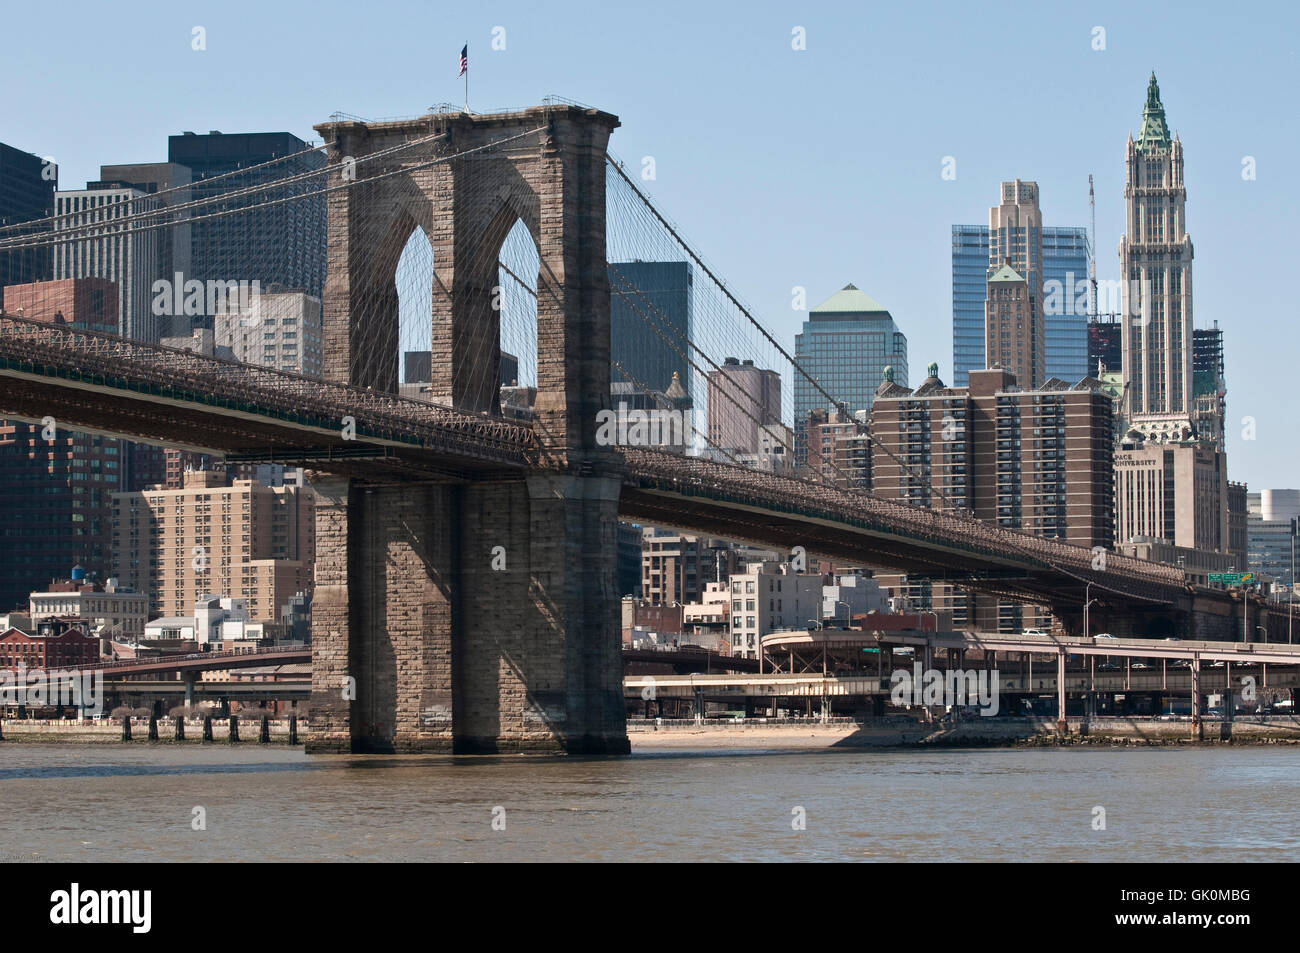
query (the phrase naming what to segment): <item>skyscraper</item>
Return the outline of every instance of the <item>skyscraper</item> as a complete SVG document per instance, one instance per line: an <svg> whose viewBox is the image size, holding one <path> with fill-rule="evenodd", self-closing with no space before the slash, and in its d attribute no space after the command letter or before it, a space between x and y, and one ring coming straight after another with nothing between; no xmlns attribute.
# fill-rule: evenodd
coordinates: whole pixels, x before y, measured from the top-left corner
<svg viewBox="0 0 1300 953"><path fill-rule="evenodd" d="M1042 271L1044 278L1045 375L1071 383L1096 372L1095 362L1088 362L1088 344L1086 290L1091 249L1086 227L1042 227ZM955 387L967 385L969 371L985 368L985 306L990 265L1000 266L1001 262L991 262L988 225L952 225L953 366ZM1112 368L1119 371L1118 358Z"/></svg>
<svg viewBox="0 0 1300 953"><path fill-rule="evenodd" d="M1122 334L1123 326L1117 315L1098 315L1097 319L1088 321L1088 374L1095 377L1099 372L1099 365L1106 372L1120 372L1122 367Z"/></svg>
<svg viewBox="0 0 1300 953"><path fill-rule="evenodd" d="M985 316L986 361L988 366L1011 368L1023 386L1036 387L1045 381L1045 327L1043 306L1042 223L1037 183L1018 180L1002 183L1001 204L989 210L989 269Z"/></svg>
<svg viewBox="0 0 1300 953"><path fill-rule="evenodd" d="M1126 148L1126 230L1119 247L1124 297L1123 369L1131 427L1148 436L1165 437L1192 426L1193 392L1192 242L1186 231L1182 144L1177 137L1171 138L1154 72L1150 78L1141 127L1136 141L1130 134Z"/></svg>
<svg viewBox="0 0 1300 953"><path fill-rule="evenodd" d="M1251 571L1270 575L1283 586L1292 586L1293 546L1297 545L1293 534L1293 521L1300 518L1300 489L1266 489L1261 492L1248 492L1248 547L1247 568Z"/></svg>
<svg viewBox="0 0 1300 953"><path fill-rule="evenodd" d="M248 307L215 315L214 345L230 347L236 360L317 378L322 374L322 305L320 300L300 292L259 293L252 297Z"/></svg>
<svg viewBox="0 0 1300 953"><path fill-rule="evenodd" d="M871 418L871 489L874 494L948 512L965 512L988 522L1086 547L1109 547L1113 541L1111 476L1112 472L1111 401L1095 382L1055 383L1037 390L1021 388L1009 369L975 370L967 387L946 387L937 375L937 366L931 363L927 379L914 390L888 382L881 386ZM1024 623L1045 624L1045 617L1012 603L973 595L945 584L914 581L900 584L906 593L930 608L952 610L955 624L970 624L980 628L1017 632Z"/></svg>
<svg viewBox="0 0 1300 953"><path fill-rule="evenodd" d="M1120 543L1129 543L1146 538L1162 541L1179 548L1208 552L1229 553L1229 548L1226 459L1222 451L1189 443L1148 443L1134 447L1123 446L1114 453L1116 541Z"/></svg>
<svg viewBox="0 0 1300 953"><path fill-rule="evenodd" d="M130 218L160 206L158 200L131 186L116 185L102 188L57 192L55 234L68 233L68 238L54 246L54 276L56 280L97 277L115 282L118 295L118 333L134 340L155 343L160 339L163 319L152 309L153 283L161 276L160 250L164 230L145 227L149 224Z"/></svg>
<svg viewBox="0 0 1300 953"><path fill-rule="evenodd" d="M192 276L201 281L259 281L263 291L300 291L317 298L322 296L326 254L326 212L324 195L314 195L247 212L192 222L190 226ZM324 168L327 162L321 151L307 151L307 143L288 132L225 134L214 130L205 136L189 132L169 137L168 161L187 167L193 172L192 198L198 200ZM249 204L317 191L325 183L323 175L290 186L265 192Z"/></svg>
<svg viewBox="0 0 1300 953"><path fill-rule="evenodd" d="M66 430L55 421L50 427L0 419L0 481L7 507L0 529L0 610L5 611L26 600L28 592L45 589L52 578L63 578L77 562L93 573L107 574L110 558L111 494L124 488L128 441ZM94 277L10 286L4 289L8 309L22 309L24 317L73 329L117 333L119 296L113 282Z"/></svg>
<svg viewBox="0 0 1300 953"><path fill-rule="evenodd" d="M257 620L277 622L282 608L294 594L310 589L315 553L314 491L292 486L267 487L250 480L230 481L225 471L192 471L184 475L182 488L113 493L111 499L113 576L150 597L150 611L169 616L187 616L201 595L225 595L247 599L250 616Z"/></svg>
<svg viewBox="0 0 1300 953"><path fill-rule="evenodd" d="M1095 375L1096 367L1088 364L1089 261L1092 253L1087 228L1078 227L1046 228L1042 230L1043 273L1044 277L1045 372L1047 380L1054 377L1068 383L1074 383L1086 376Z"/></svg>
<svg viewBox="0 0 1300 953"><path fill-rule="evenodd" d="M628 382L649 391L667 391L675 372L687 393L691 395L693 377L686 356L692 332L692 272L688 262L633 261L608 264L611 297L610 354L615 366L611 368L611 382Z"/></svg>
<svg viewBox="0 0 1300 953"><path fill-rule="evenodd" d="M47 168L42 158L0 142L0 228L48 218L54 214L54 197L57 186L57 167L52 165ZM0 294L5 286L48 280L53 276L49 245L0 253ZM48 230L48 223L42 226L33 226L33 234ZM6 231L6 237L21 235L21 231Z"/></svg>
<svg viewBox="0 0 1300 953"><path fill-rule="evenodd" d="M756 367L753 361L727 357L720 368L708 373L708 439L711 446L752 454L759 453L763 428L781 422L781 380L778 371Z"/></svg>
<svg viewBox="0 0 1300 953"><path fill-rule="evenodd" d="M1035 345L1041 325L1041 303L1027 277L1016 272L1008 261L988 278L985 311L986 352L991 367L1009 370L1018 379L1033 380L1041 384L1042 367L1042 350Z"/></svg>
<svg viewBox="0 0 1300 953"><path fill-rule="evenodd" d="M100 165L101 181L86 184L89 189L128 186L154 197L162 207L182 205L190 201L191 170L184 166L168 162L109 165ZM186 213L176 213L186 217L161 230L159 245L159 276L169 282L176 281L178 272L182 281L191 275L191 232ZM160 322L159 336L188 336L191 330L191 322L186 316L171 316Z"/></svg>
<svg viewBox="0 0 1300 953"><path fill-rule="evenodd" d="M907 340L885 308L851 283L812 310L795 340L795 360L803 371L820 385L821 391L803 374L795 374L793 399L796 462L801 466L807 462L807 430L810 413L816 409L852 414L858 410L870 410L877 389L885 377L885 367L892 367L895 382L907 386ZM831 396L829 401L822 390Z"/></svg>
<svg viewBox="0 0 1300 953"><path fill-rule="evenodd" d="M1226 389L1222 331L1215 320L1212 328L1194 329L1192 355L1193 377L1193 404L1192 409L1193 429L1199 438L1212 441L1221 449L1224 444L1224 424L1226 416Z"/></svg>

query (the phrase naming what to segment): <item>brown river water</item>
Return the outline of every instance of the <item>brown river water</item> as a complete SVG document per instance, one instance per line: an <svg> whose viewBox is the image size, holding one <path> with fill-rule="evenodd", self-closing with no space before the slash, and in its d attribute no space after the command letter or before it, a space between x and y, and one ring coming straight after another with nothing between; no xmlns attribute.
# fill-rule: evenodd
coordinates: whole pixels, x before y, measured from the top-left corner
<svg viewBox="0 0 1300 953"><path fill-rule="evenodd" d="M646 861L707 860L1022 861L1291 861L1300 847L1300 750L1289 747L994 749L657 752L649 749L618 759L307 756L300 748L8 743L0 747L0 861ZM202 807L206 830L194 830L195 807ZM1105 830L1094 830L1097 806L1105 809Z"/></svg>

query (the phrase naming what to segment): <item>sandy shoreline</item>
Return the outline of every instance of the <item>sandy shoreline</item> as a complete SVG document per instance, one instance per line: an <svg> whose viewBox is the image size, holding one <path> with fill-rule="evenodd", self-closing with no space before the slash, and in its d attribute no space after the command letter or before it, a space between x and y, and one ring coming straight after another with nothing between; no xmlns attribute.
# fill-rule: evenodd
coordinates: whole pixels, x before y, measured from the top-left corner
<svg viewBox="0 0 1300 953"><path fill-rule="evenodd" d="M844 742L861 730L856 726L799 726L795 727L742 728L715 728L648 730L629 731L629 738L633 751L648 750L784 749L795 750L827 748Z"/></svg>

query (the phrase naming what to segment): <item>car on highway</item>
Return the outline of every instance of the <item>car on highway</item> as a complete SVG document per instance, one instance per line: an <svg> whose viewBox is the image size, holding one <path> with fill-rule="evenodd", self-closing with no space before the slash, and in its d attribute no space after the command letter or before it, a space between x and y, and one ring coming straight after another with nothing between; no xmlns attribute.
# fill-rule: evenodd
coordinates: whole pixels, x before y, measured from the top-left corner
<svg viewBox="0 0 1300 953"><path fill-rule="evenodd" d="M1094 636L1094 639L1103 640L1115 640L1118 638L1112 634L1106 633L1101 633Z"/></svg>
<svg viewBox="0 0 1300 953"><path fill-rule="evenodd" d="M1033 628L1030 628L1022 630L1022 635L1027 636L1035 636L1044 637L1048 634L1040 629Z"/></svg>

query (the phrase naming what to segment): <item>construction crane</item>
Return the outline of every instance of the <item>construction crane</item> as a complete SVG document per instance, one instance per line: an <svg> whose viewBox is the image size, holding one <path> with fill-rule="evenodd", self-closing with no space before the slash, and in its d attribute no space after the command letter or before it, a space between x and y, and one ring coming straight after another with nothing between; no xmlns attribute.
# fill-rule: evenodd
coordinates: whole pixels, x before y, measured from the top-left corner
<svg viewBox="0 0 1300 953"><path fill-rule="evenodd" d="M1090 230L1090 255L1089 266L1091 293L1090 317L1095 324L1098 316L1098 285L1096 273L1096 226L1095 199L1093 175L1089 173L1089 196L1091 221Z"/></svg>

